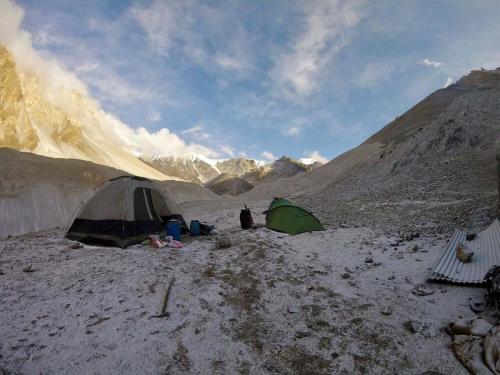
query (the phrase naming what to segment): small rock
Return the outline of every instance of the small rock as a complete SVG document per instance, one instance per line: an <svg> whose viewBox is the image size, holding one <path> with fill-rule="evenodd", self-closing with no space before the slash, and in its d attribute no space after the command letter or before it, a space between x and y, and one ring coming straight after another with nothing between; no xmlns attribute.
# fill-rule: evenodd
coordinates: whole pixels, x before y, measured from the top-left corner
<svg viewBox="0 0 500 375"><path fill-rule="evenodd" d="M345 272L347 273L343 273L341 277L343 278L341 279L350 279L351 277L350 273Z"/></svg>
<svg viewBox="0 0 500 375"><path fill-rule="evenodd" d="M365 259L365 263L368 264L372 264L374 263L373 258L369 257L368 257Z"/></svg>
<svg viewBox="0 0 500 375"><path fill-rule="evenodd" d="M490 323L483 319L475 319L470 326L470 333L473 335L478 336L485 337L493 327Z"/></svg>
<svg viewBox="0 0 500 375"><path fill-rule="evenodd" d="M0 269L0 276L3 275L4 275L4 273L2 269Z"/></svg>
<svg viewBox="0 0 500 375"><path fill-rule="evenodd" d="M36 271L32 268L32 264L30 264L30 265L23 268L22 271L26 273L30 273Z"/></svg>
<svg viewBox="0 0 500 375"><path fill-rule="evenodd" d="M391 307L390 306L386 306L384 307L380 310L380 312L381 314L386 315L391 315L393 311Z"/></svg>
<svg viewBox="0 0 500 375"><path fill-rule="evenodd" d="M224 248L228 248L232 246L231 240L229 234L226 233L222 233L218 235L216 241L216 248L220 249Z"/></svg>
<svg viewBox="0 0 500 375"><path fill-rule="evenodd" d="M288 313L293 313L291 314L299 313L300 310L299 309L296 305L288 305L287 308Z"/></svg>
<svg viewBox="0 0 500 375"><path fill-rule="evenodd" d="M438 331L433 327L430 326L426 324L424 324L424 326L420 333L426 338L433 338L437 336L438 335Z"/></svg>
<svg viewBox="0 0 500 375"><path fill-rule="evenodd" d="M403 323L403 324L406 329L411 333L414 334L419 332L423 329L424 325L420 322L413 320L409 320Z"/></svg>
<svg viewBox="0 0 500 375"><path fill-rule="evenodd" d="M413 287L412 293L417 296L425 296L429 295L434 294L434 290L430 288L423 285L417 285L414 289Z"/></svg>
<svg viewBox="0 0 500 375"><path fill-rule="evenodd" d="M346 224L348 223L343 222L345 223L341 223L339 226L342 228L346 228L350 227Z"/></svg>
<svg viewBox="0 0 500 375"><path fill-rule="evenodd" d="M84 245L79 242L75 242L71 243L68 247L70 249L79 249L84 247Z"/></svg>
<svg viewBox="0 0 500 375"><path fill-rule="evenodd" d="M395 276L394 275L390 275L388 278L388 280L395 280Z"/></svg>
<svg viewBox="0 0 500 375"><path fill-rule="evenodd" d="M474 255L474 252L467 249L463 243L459 242L456 249L456 256L460 261L464 263L468 263L471 262Z"/></svg>
<svg viewBox="0 0 500 375"><path fill-rule="evenodd" d="M311 336L311 332L309 331L297 331L295 335L295 337L300 339L301 338L305 338Z"/></svg>
<svg viewBox="0 0 500 375"><path fill-rule="evenodd" d="M436 337L438 333L436 329L428 324L426 323L421 322L413 320L408 320L410 321L407 321L403 324L406 329L413 334L419 333L426 338L431 338Z"/></svg>
<svg viewBox="0 0 500 375"><path fill-rule="evenodd" d="M419 248L419 246L418 245L414 245L412 248L412 252L418 252Z"/></svg>
<svg viewBox="0 0 500 375"><path fill-rule="evenodd" d="M202 309L205 310L210 310L210 306L209 302L205 299L203 298L199 298L199 302Z"/></svg>

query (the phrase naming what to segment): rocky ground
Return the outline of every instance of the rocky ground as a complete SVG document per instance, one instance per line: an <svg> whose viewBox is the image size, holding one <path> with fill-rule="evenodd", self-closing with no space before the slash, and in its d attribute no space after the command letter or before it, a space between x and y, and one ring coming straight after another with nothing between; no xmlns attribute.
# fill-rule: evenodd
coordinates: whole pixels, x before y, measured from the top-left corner
<svg viewBox="0 0 500 375"><path fill-rule="evenodd" d="M89 246L73 249L60 231L45 231L0 241L0 301L0 368L9 373L43 374L64 373L236 374L419 374L431 371L442 374L467 373L450 350L450 338L443 328L453 319L475 315L468 308L468 298L482 299L483 289L425 283L432 267L444 250L448 235L421 235L407 241L372 229L344 225L319 232L290 236L260 228L252 231L239 230L238 209L208 203L186 205L188 218L197 218L216 225L219 231L229 233L233 246L215 250L214 238L187 239L184 249L154 249L140 245L123 250ZM169 317L157 318L164 289L171 277L175 277L168 304ZM251 205L256 221L263 224L262 212L268 202Z"/></svg>

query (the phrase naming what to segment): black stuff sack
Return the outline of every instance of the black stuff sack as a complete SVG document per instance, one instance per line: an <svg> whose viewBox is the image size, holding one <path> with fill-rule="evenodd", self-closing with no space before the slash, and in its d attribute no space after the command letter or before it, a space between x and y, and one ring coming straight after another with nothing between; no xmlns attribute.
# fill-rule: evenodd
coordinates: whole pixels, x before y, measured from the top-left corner
<svg viewBox="0 0 500 375"><path fill-rule="evenodd" d="M242 209L240 213L240 220L241 228L245 230L246 229L252 229L254 226L254 224L252 216L250 209L245 206L245 209Z"/></svg>

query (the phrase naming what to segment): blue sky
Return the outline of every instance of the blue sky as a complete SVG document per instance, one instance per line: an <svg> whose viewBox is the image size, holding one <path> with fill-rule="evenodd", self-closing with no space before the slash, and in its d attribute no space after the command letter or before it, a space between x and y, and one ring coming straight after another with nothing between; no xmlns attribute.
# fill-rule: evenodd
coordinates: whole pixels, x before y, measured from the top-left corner
<svg viewBox="0 0 500 375"><path fill-rule="evenodd" d="M143 126L151 132L166 128L188 142L203 145L219 157L244 156L261 159L290 155L299 158L313 153L330 159L355 146L427 95L474 69L500 67L500 1L495 0L313 1L194 1L73 1L53 0L37 1L21 0L16 2L25 12L21 27L31 33L33 46L44 56L56 58L66 69L76 74L105 109L133 128Z"/></svg>

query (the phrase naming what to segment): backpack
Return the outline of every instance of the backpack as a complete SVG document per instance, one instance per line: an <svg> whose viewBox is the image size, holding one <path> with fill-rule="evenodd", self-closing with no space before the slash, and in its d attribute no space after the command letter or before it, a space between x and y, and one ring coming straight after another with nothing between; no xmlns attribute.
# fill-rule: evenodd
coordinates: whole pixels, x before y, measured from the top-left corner
<svg viewBox="0 0 500 375"><path fill-rule="evenodd" d="M252 229L254 226L254 224L251 212L249 208L248 209L245 203L245 209L242 209L240 213L240 220L241 228L244 229Z"/></svg>
<svg viewBox="0 0 500 375"><path fill-rule="evenodd" d="M486 291L483 303L472 303L469 297L469 305L472 311L477 312L483 312L487 308L493 306L498 313L500 313L499 309L500 303L500 266L494 265L488 271L485 276L484 280L486 283Z"/></svg>

